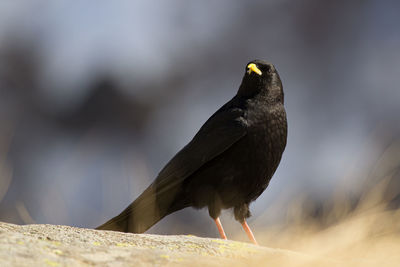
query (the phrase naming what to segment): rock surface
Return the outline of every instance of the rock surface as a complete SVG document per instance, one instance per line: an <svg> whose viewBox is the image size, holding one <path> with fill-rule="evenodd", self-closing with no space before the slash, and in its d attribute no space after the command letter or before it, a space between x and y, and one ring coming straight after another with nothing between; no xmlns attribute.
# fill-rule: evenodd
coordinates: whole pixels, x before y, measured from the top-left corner
<svg viewBox="0 0 400 267"><path fill-rule="evenodd" d="M191 236L169 236L123 233L54 225L26 225L22 226L0 222L0 266L138 266L264 266L287 266L300 265L309 266L314 264L319 265L327 263L331 266L337 263L318 259L298 253L289 251L256 246L250 244L232 241Z"/></svg>

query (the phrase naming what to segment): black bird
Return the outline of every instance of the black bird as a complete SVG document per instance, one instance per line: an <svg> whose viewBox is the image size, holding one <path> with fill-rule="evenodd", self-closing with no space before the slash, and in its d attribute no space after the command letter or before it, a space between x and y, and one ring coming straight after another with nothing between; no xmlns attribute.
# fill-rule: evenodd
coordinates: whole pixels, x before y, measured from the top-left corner
<svg viewBox="0 0 400 267"><path fill-rule="evenodd" d="M131 204L120 214L97 228L103 230L109 230L138 233L144 232L164 217L174 212L187 207L201 208L208 207L209 215L214 219L222 239L227 239L219 218L222 209L228 209L233 208L235 219L241 223L249 238L253 243L257 243L245 219L250 217L249 204L258 198L267 187L280 162L287 140L287 121L284 106L284 95L280 78L273 64L260 60L255 60L247 64L242 82L236 95L209 118L190 142L171 159L161 171L153 183Z"/></svg>

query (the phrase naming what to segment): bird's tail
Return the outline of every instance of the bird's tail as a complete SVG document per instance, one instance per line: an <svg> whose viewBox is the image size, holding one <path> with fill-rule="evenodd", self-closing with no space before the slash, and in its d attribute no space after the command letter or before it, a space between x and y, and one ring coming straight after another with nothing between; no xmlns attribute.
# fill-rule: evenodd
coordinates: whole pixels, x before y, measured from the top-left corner
<svg viewBox="0 0 400 267"><path fill-rule="evenodd" d="M139 197L117 216L98 227L95 229L102 230L108 230L124 232L143 233L164 217L173 212L183 208L186 206L179 205L179 200L177 203L174 192L156 193L155 186L151 184Z"/></svg>

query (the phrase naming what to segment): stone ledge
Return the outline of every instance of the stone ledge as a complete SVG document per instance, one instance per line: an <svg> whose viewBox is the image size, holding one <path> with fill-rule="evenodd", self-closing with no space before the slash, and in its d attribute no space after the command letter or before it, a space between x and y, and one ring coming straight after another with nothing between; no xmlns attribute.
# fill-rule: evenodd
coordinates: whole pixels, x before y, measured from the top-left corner
<svg viewBox="0 0 400 267"><path fill-rule="evenodd" d="M266 265L273 266L291 266L299 264L311 265L315 263L321 264L328 263L332 266L333 262L314 258L300 253L289 251L256 246L240 242L190 236L170 236L123 233L54 225L17 225L0 222L0 266L127 266L258 266Z"/></svg>

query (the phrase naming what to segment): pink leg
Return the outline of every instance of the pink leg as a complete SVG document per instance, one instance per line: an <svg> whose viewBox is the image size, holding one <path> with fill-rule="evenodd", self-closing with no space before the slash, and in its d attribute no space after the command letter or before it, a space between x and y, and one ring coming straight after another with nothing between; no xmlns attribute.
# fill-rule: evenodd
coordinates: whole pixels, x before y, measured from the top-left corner
<svg viewBox="0 0 400 267"><path fill-rule="evenodd" d="M226 240L227 238L225 234L224 230L220 221L219 217L213 220L215 221L215 222L221 237L221 238Z"/></svg>
<svg viewBox="0 0 400 267"><path fill-rule="evenodd" d="M242 226L246 233L248 237L252 242L253 244L258 245L258 244L250 228L245 220L241 223L242 225Z"/></svg>

